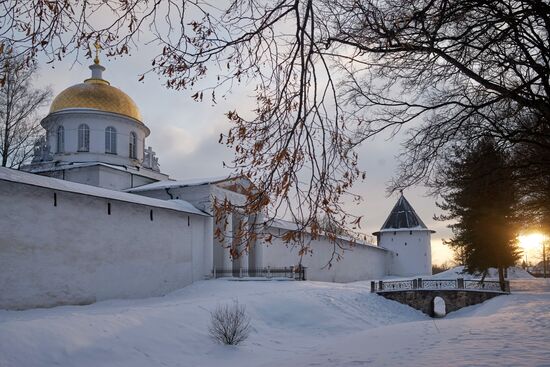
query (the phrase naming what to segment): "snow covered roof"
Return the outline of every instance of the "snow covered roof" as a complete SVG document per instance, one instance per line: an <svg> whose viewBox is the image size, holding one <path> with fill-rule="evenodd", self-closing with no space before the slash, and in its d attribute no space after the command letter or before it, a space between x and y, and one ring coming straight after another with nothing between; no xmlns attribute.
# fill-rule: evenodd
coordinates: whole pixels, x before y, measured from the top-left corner
<svg viewBox="0 0 550 367"><path fill-rule="evenodd" d="M120 201L173 210L193 214L204 216L208 216L208 214L198 209L188 202L183 200L162 200L98 187L77 183L20 171L2 167L0 167L0 180L47 188L55 190L104 198Z"/></svg>
<svg viewBox="0 0 550 367"><path fill-rule="evenodd" d="M400 197L381 228L380 232L386 231L407 230L427 230L426 226L414 210L402 193Z"/></svg>
<svg viewBox="0 0 550 367"><path fill-rule="evenodd" d="M141 186L135 188L127 189L126 192L137 192L157 190L162 190L170 188L181 187L196 186L208 184L213 184L229 180L232 176L216 176L218 177L200 178L194 178L183 180L165 180Z"/></svg>

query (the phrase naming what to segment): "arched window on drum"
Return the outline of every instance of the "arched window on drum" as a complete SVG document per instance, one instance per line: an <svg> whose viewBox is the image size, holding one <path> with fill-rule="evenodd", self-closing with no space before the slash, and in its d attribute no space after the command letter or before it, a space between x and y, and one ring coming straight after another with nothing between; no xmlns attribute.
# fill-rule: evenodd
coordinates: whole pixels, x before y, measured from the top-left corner
<svg viewBox="0 0 550 367"><path fill-rule="evenodd" d="M78 151L81 152L88 152L90 147L90 130L87 124L80 124L78 128Z"/></svg>
<svg viewBox="0 0 550 367"><path fill-rule="evenodd" d="M137 136L135 132L131 132L129 138L129 157L133 159L137 159Z"/></svg>
<svg viewBox="0 0 550 367"><path fill-rule="evenodd" d="M109 154L117 154L117 149L116 145L117 133L115 128L110 126L106 128L105 133L105 152Z"/></svg>

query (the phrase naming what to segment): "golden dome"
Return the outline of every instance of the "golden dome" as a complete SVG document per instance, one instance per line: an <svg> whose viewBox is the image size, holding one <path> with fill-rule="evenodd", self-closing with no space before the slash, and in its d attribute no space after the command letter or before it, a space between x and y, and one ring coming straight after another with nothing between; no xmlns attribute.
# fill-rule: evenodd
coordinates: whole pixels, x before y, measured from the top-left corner
<svg viewBox="0 0 550 367"><path fill-rule="evenodd" d="M112 86L106 81L101 78L101 73L98 78L87 79L83 83L72 86L66 89L56 96L51 105L50 109L50 113L73 108L87 108L114 113L130 117L142 123L142 118L138 108L134 101L126 94L119 89Z"/></svg>

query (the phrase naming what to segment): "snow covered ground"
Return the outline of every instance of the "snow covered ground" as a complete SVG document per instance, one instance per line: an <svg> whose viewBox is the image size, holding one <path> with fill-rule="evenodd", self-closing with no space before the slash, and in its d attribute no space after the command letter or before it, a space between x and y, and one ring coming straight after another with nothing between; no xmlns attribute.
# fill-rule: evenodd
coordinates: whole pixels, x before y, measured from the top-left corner
<svg viewBox="0 0 550 367"><path fill-rule="evenodd" d="M550 281L542 279L512 281L513 294L495 298L481 305L473 306L434 320L411 308L370 293L370 282L343 284L312 282L270 281L238 282L220 279L200 282L164 297L139 300L106 301L86 306L71 306L23 311L0 311L0 367L67 366L282 366L477 366L550 366ZM217 344L208 337L209 313L220 303L231 302L234 298L246 306L252 320L253 330L248 340L242 346L232 347Z"/></svg>
<svg viewBox="0 0 550 367"><path fill-rule="evenodd" d="M457 278L472 279L481 279L481 274L469 274L464 272L464 266L458 266L448 270L434 275L429 278L436 279L453 279ZM519 267L509 267L508 270L508 279L534 279L534 277L525 270ZM486 279L498 279L498 270L495 268L490 268L486 277Z"/></svg>

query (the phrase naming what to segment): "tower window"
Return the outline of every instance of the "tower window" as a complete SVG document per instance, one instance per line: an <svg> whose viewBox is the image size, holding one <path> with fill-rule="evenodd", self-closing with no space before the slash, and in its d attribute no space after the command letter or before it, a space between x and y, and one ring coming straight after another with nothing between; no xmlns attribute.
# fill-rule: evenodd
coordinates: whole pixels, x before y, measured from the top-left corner
<svg viewBox="0 0 550 367"><path fill-rule="evenodd" d="M107 203L107 209L108 215L111 215L111 203Z"/></svg>
<svg viewBox="0 0 550 367"><path fill-rule="evenodd" d="M116 130L115 128L110 126L106 128L105 133L105 152L111 154L117 154L116 140L117 136Z"/></svg>
<svg viewBox="0 0 550 367"><path fill-rule="evenodd" d="M63 153L64 151L64 128L62 125L58 127L57 132L57 153Z"/></svg>
<svg viewBox="0 0 550 367"><path fill-rule="evenodd" d="M412 235L412 231L410 231L410 235Z"/></svg>
<svg viewBox="0 0 550 367"><path fill-rule="evenodd" d="M78 151L81 152L87 152L89 151L90 141L90 131L88 125L84 124L80 124L78 128Z"/></svg>
<svg viewBox="0 0 550 367"><path fill-rule="evenodd" d="M153 210L150 210L150 220L153 221Z"/></svg>
<svg viewBox="0 0 550 367"><path fill-rule="evenodd" d="M137 137L136 133L132 132L131 131L129 138L129 157L133 159L136 159L137 157Z"/></svg>

